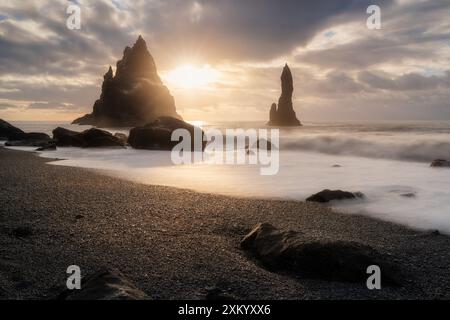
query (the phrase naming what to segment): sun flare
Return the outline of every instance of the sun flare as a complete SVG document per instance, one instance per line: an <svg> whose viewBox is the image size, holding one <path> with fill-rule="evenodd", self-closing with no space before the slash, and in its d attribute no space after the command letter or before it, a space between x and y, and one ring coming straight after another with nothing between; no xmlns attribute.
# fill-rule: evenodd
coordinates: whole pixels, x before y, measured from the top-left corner
<svg viewBox="0 0 450 320"><path fill-rule="evenodd" d="M189 65L183 65L171 71L166 75L165 80L170 84L178 88L203 88L215 82L219 79L220 73L216 70L212 68L208 65L199 66Z"/></svg>

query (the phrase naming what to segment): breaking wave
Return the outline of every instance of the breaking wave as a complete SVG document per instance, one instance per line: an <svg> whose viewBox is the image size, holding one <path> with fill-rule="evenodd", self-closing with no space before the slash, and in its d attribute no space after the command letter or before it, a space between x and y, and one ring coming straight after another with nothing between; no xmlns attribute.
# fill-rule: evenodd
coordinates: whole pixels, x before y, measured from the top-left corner
<svg viewBox="0 0 450 320"><path fill-rule="evenodd" d="M334 155L344 155L357 156L371 158L377 158L410 161L429 162L438 159L450 159L450 137L446 139L442 137L432 137L425 139L417 139L417 136L405 137L400 138L391 136L379 137L353 137L346 135L312 135L303 137L280 139L280 150L299 150L310 151Z"/></svg>

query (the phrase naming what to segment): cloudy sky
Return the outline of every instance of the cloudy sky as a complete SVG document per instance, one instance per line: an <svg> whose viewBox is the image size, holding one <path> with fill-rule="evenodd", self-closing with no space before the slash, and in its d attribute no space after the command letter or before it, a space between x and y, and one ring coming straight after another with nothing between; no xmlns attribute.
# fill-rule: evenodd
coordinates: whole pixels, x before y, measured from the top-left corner
<svg viewBox="0 0 450 320"><path fill-rule="evenodd" d="M288 62L294 74L294 106L302 121L329 120L387 120L394 119L413 120L450 119L450 0L444 0L200 0L34 0L1 0L0 5L0 117L9 120L71 120L80 115L91 111L94 101L98 98L103 74L121 58L124 47L133 44L141 33L157 63L159 73L175 97L178 112L187 120L266 120L271 103L277 101L280 93L279 77L284 63ZM81 9L81 30L69 30L66 26L66 6L76 3ZM371 30L366 27L367 7L376 3L381 9L382 30ZM192 83L188 83L190 71L194 74Z"/></svg>

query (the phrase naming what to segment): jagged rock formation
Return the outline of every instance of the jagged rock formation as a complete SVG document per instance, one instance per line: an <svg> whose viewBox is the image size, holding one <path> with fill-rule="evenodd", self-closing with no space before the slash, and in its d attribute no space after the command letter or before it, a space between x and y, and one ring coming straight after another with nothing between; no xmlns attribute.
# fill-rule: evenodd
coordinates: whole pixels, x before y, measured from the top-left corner
<svg viewBox="0 0 450 320"><path fill-rule="evenodd" d="M145 124L154 121L161 116L169 116L177 118L181 118L176 112L175 102L168 89L162 82L158 75L155 63L147 48L146 42L140 35L133 47L126 47L123 54L123 58L117 62L116 74L114 75L111 66L104 76L101 96L95 103L93 107L93 112L73 121L74 124L92 125L102 127L131 127Z"/></svg>
<svg viewBox="0 0 450 320"><path fill-rule="evenodd" d="M278 109L275 103L272 104L270 111L270 119L268 125L273 126L301 126L300 122L297 118L295 112L293 108L292 100L293 88L293 79L292 74L287 64L286 64L283 70L281 77L281 83L282 93L280 97L278 103Z"/></svg>

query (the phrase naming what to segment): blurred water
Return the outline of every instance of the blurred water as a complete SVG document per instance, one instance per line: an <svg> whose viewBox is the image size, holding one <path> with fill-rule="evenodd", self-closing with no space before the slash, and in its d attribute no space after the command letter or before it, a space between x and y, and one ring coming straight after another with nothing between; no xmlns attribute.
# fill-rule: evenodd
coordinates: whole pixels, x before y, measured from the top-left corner
<svg viewBox="0 0 450 320"><path fill-rule="evenodd" d="M280 130L280 169L278 174L273 176L261 176L258 166L217 165L203 162L192 165L174 166L170 160L170 152L127 149L96 149L58 148L58 152L41 152L44 157L67 159L51 163L58 165L76 166L104 170L109 174L141 183L172 186L235 196L303 200L310 195L323 189L339 189L365 192L366 199L332 204L336 208L347 213L359 213L421 229L437 229L450 235L450 169L430 168L429 161L438 158L450 158L450 122L403 122L399 123L304 123L305 127ZM49 132L57 125L80 131L85 128L62 123L33 123L18 125L24 130ZM258 128L265 127L264 123L244 122L240 123L203 123L202 128ZM404 194L414 194L414 197L405 197ZM116 130L124 133L128 130ZM336 163L342 167L333 167Z"/></svg>

